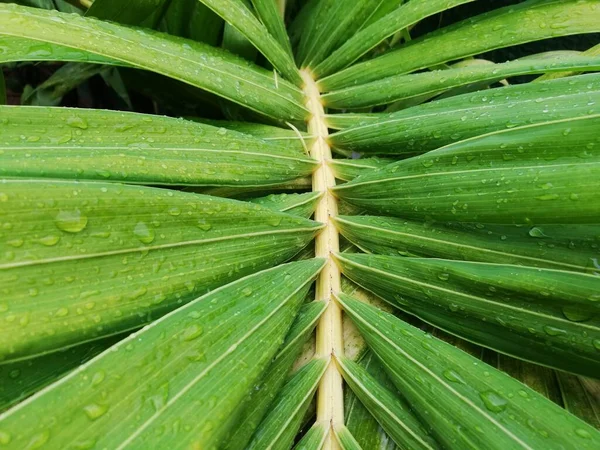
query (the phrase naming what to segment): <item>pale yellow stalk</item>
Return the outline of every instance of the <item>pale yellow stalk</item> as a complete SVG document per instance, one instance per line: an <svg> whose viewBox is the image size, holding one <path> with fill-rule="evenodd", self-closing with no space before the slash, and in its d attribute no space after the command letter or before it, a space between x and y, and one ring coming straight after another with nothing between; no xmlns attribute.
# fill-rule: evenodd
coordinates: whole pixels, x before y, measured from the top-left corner
<svg viewBox="0 0 600 450"><path fill-rule="evenodd" d="M342 313L338 305L333 299L333 294L340 292L340 270L330 255L339 251L339 235L331 219L338 214L337 199L329 192L329 188L335 186L335 177L327 162L332 157L330 148L327 142L328 132L320 93L310 71L304 68L301 72L305 85L304 89L307 99L307 106L311 114L308 124L308 133L316 138L310 150L311 156L321 164L313 175L312 191L325 192L315 211L315 220L327 226L316 239L316 256L328 259L327 264L317 280L316 291L316 299L328 302L328 307L317 326L316 357L328 357L334 352L338 355L343 354ZM343 397L343 380L335 364L331 363L324 375L319 386L317 401L317 421L326 423L330 426L343 423L344 414ZM333 433L330 433L323 449L339 449Z"/></svg>

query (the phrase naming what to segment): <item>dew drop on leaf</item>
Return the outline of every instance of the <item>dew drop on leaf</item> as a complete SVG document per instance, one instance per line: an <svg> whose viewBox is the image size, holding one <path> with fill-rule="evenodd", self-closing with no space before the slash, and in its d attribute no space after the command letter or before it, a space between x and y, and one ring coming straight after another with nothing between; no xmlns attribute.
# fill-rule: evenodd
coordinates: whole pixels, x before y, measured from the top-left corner
<svg viewBox="0 0 600 450"><path fill-rule="evenodd" d="M88 219L85 215L84 216L78 208L73 210L60 210L55 219L55 223L58 228L63 231L71 233L77 233L85 229L88 223Z"/></svg>

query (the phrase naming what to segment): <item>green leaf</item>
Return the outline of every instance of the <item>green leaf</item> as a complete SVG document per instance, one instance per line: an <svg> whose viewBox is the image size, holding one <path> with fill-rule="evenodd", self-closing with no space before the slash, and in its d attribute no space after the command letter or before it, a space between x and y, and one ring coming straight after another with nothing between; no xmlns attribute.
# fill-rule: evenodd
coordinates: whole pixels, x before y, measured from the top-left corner
<svg viewBox="0 0 600 450"><path fill-rule="evenodd" d="M545 74L533 81L537 82L565 77L566 77L578 74L578 72L574 71L567 71L563 72L552 72ZM600 44L599 44L581 53L582 55L593 56L600 56Z"/></svg>
<svg viewBox="0 0 600 450"><path fill-rule="evenodd" d="M336 360L344 379L361 402L377 420L386 432L396 443L402 449L434 449L440 447L410 410L406 403L400 400L396 394L380 384L377 380L358 364L343 356L338 356Z"/></svg>
<svg viewBox="0 0 600 450"><path fill-rule="evenodd" d="M0 214L3 230L1 238L0 283L2 287L1 313L7 320L0 333L0 361L34 356L138 327L155 319L199 295L233 280L288 260L309 242L321 227L317 223L269 210L256 205L169 190L104 183L12 179L0 182Z"/></svg>
<svg viewBox="0 0 600 450"><path fill-rule="evenodd" d="M31 91L24 94L20 102L25 105L46 106L58 106L65 95L92 77L110 69L110 67L96 64L74 63L68 63L61 67L46 80Z"/></svg>
<svg viewBox="0 0 600 450"><path fill-rule="evenodd" d="M358 113L349 112L341 114L326 114L325 117L326 122L329 128L333 130L340 130L360 125L363 126L368 124L377 122L384 117L389 117L391 114L371 113ZM335 139L337 134L329 137Z"/></svg>
<svg viewBox="0 0 600 450"><path fill-rule="evenodd" d="M318 202L324 194L320 192L307 192L309 193L297 194L272 194L266 197L251 199L250 202L255 203L267 208L278 211L307 218L311 217L315 209Z"/></svg>
<svg viewBox="0 0 600 450"><path fill-rule="evenodd" d="M122 334L90 343L80 345L47 355L39 357L11 363L0 364L0 412L24 400L28 397L56 381L127 336Z"/></svg>
<svg viewBox="0 0 600 450"><path fill-rule="evenodd" d="M323 260L311 260L278 267L250 276L214 291L175 311L127 338L66 377L0 417L0 429L13 448L25 448L33 442L44 442L54 448L93 446L103 448L169 446L176 440L178 446L209 448L217 446L235 426L236 408L277 350L304 298L312 281L323 265Z"/></svg>
<svg viewBox="0 0 600 450"><path fill-rule="evenodd" d="M211 10L197 0L171 0L163 16L159 29L169 34L191 39L202 42L205 42L213 46L217 46L223 29L223 21Z"/></svg>
<svg viewBox="0 0 600 450"><path fill-rule="evenodd" d="M297 52L297 59L302 67L314 68L334 50L353 36L357 29L361 28L373 13L382 4L387 2L383 0L326 0L319 2L319 9L311 19L316 23L311 24L312 28L305 30Z"/></svg>
<svg viewBox="0 0 600 450"><path fill-rule="evenodd" d="M592 275L527 267L434 259L412 258L356 254L338 254L337 259L344 274L355 282L378 295L391 304L437 327L470 341L515 357L591 377L600 370L600 325L597 301L600 288L600 280Z"/></svg>
<svg viewBox="0 0 600 450"><path fill-rule="evenodd" d="M400 6L398 1L380 2L384 5L391 4L398 7L393 10L386 10L387 14L346 40L342 46L330 54L327 59L315 67L314 71L319 78L338 72L358 59L387 38L402 30L406 29L427 17L461 4L472 2L474 0L412 0L404 5Z"/></svg>
<svg viewBox="0 0 600 450"><path fill-rule="evenodd" d="M290 51L282 46L269 32L269 30L260 22L249 8L247 8L241 0L199 0L211 9L228 23L233 26L249 40L273 65L286 78L297 85L302 85L302 80L298 71L294 64Z"/></svg>
<svg viewBox="0 0 600 450"><path fill-rule="evenodd" d="M167 0L138 0L126 3L121 0L94 0L85 15L89 17L94 17L104 20L117 22L128 25L137 25L150 28L154 28L160 20L168 2Z"/></svg>
<svg viewBox="0 0 600 450"><path fill-rule="evenodd" d="M362 450L362 448L348 429L348 428L343 425L339 425L334 428L334 432L336 439L342 450Z"/></svg>
<svg viewBox="0 0 600 450"><path fill-rule="evenodd" d="M339 216L334 219L337 228L347 239L366 252L392 256L416 256L507 264L512 264L591 273L598 273L600 267L595 267L594 262L599 256L597 235L599 230L598 225L551 225L542 227L500 226L478 224L440 223L426 223L388 217L358 216Z"/></svg>
<svg viewBox="0 0 600 450"><path fill-rule="evenodd" d="M254 110L270 116L287 120L303 119L307 114L300 91L284 80L275 79L273 74L227 52L202 43L167 35L149 30L143 30L51 11L0 4L0 20L3 24L0 35L15 39L1 39L0 45L8 47L3 56L3 61L36 60L51 60L97 62L113 60L113 64L124 64L153 71L201 88Z"/></svg>
<svg viewBox="0 0 600 450"><path fill-rule="evenodd" d="M294 448L294 450L321 450L324 443L328 436L330 428L329 424L324 424L316 422L311 428L304 436L298 444Z"/></svg>
<svg viewBox="0 0 600 450"><path fill-rule="evenodd" d="M292 53L291 46L283 19L278 8L276 0L251 0L255 11L258 17L272 36L276 39L281 46L288 51L291 56Z"/></svg>
<svg viewBox="0 0 600 450"><path fill-rule="evenodd" d="M570 412L588 423L597 429L600 427L600 404L597 397L588 387L590 383L599 383L594 380L587 380L577 376L557 371L556 374L565 408Z"/></svg>
<svg viewBox="0 0 600 450"><path fill-rule="evenodd" d="M415 328L391 315L341 294L339 300L345 311L352 318L398 388L422 419L433 429L438 440L446 447L459 449L470 448L502 449L513 448L538 448L557 447L587 449L596 448L600 443L600 433L542 396L512 378L462 351Z"/></svg>
<svg viewBox="0 0 600 450"><path fill-rule="evenodd" d="M469 56L487 52L492 50L555 37L600 31L600 11L595 0L529 0L516 5L507 6L463 21L416 39L391 52L369 61L363 62L321 80L319 84L323 92L336 90L430 67ZM448 2L444 0L439 2L444 10ZM319 74L334 72L321 70ZM454 1L452 5L466 2ZM334 68L339 69L341 65L335 65ZM351 61L345 60L343 66ZM412 1L403 8L408 8Z"/></svg>
<svg viewBox="0 0 600 450"><path fill-rule="evenodd" d="M235 433L229 437L228 441L224 448L228 450L242 449L246 448L256 430L269 410L284 384L292 366L300 354L304 345L317 324L318 320L327 306L325 302L311 302L302 307L284 343L273 360L260 382L255 385L240 407L242 412L237 422Z"/></svg>
<svg viewBox="0 0 600 450"><path fill-rule="evenodd" d="M503 130L465 140L416 157L394 163L374 172L368 173L334 189L335 196L373 212L408 218L509 224L596 223L600 220L600 191L597 184L600 179L600 152L595 149L600 127L600 114L580 117Z"/></svg>
<svg viewBox="0 0 600 450"><path fill-rule="evenodd" d="M511 376L552 401L562 407L563 404L556 375L557 371L539 365L526 362L501 354L497 354L497 363L495 367Z"/></svg>
<svg viewBox="0 0 600 450"><path fill-rule="evenodd" d="M109 111L60 108L2 107L0 113L3 118L0 127L3 139L0 145L0 176L21 177L71 178L81 180L105 180L152 184L184 185L262 186L278 184L311 174L317 166L315 162L297 151L283 149L259 139L222 128L164 117Z"/></svg>
<svg viewBox="0 0 600 450"><path fill-rule="evenodd" d="M352 389L347 389L345 393L344 405L345 407L345 423L348 428L362 448L380 450L396 450L396 444L385 432L374 417L353 392ZM390 390L395 390L395 388L374 356L371 351L366 351L365 355L359 360L358 364L363 368L381 385ZM343 289L343 292L348 293L347 289ZM348 355L347 350L343 354Z"/></svg>
<svg viewBox="0 0 600 450"><path fill-rule="evenodd" d="M261 423L247 449L289 449L293 443L294 438L297 433L304 415L317 388L319 382L329 363L327 360L317 359L307 364L294 375L284 387L275 401L270 412Z"/></svg>
<svg viewBox="0 0 600 450"><path fill-rule="evenodd" d="M506 78L534 74L561 72L565 70L572 70L584 72L600 70L600 56L570 56L551 59L527 59L513 61L501 64L468 66L415 74L394 76L364 84L330 92L322 96L324 104L331 108L337 109L370 107L390 103L394 101L411 99L423 96L427 98L444 92L448 90L466 86L476 83L492 84Z"/></svg>
<svg viewBox="0 0 600 450"><path fill-rule="evenodd" d="M360 115L328 116L328 123L335 121L335 126L347 129L329 136L330 145L341 149L368 153L406 155L421 153L473 137L497 131L539 123L596 114L600 113L600 74L591 74L545 82L498 88L471 94L465 94L421 105L391 114L381 114L377 117Z"/></svg>
<svg viewBox="0 0 600 450"><path fill-rule="evenodd" d="M350 181L362 174L364 174L384 167L394 162L394 159L372 157L374 158L346 159L334 159L329 161L329 165L334 172L336 178L345 181Z"/></svg>

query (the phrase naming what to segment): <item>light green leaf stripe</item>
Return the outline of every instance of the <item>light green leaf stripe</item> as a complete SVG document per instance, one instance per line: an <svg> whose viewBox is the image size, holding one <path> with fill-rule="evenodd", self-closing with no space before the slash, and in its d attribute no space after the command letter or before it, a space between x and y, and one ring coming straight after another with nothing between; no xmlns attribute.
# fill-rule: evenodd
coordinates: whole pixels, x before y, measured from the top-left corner
<svg viewBox="0 0 600 450"><path fill-rule="evenodd" d="M353 392L352 389L347 389L345 393L344 406L345 404L345 424L361 446L368 449L383 450L396 450L396 444L387 434L378 422ZM390 390L395 390L395 386L391 382L387 376L381 365L371 351L365 350L361 359L354 359L354 355L345 350L345 358L357 360L359 365L363 368L381 385ZM355 289L348 289L342 288L342 292L352 296L357 291L366 292L344 277L341 283L354 285ZM362 344L366 347L364 340ZM346 322L345 327L349 326Z"/></svg>
<svg viewBox="0 0 600 450"><path fill-rule="evenodd" d="M172 118L123 112L64 108L39 108L7 106L0 108L0 129L3 139L0 143L0 177L33 177L112 181L161 185L248 186L275 185L309 175L315 170L316 162L297 151L279 147L263 140L222 128Z"/></svg>
<svg viewBox="0 0 600 450"><path fill-rule="evenodd" d="M203 118L193 117L188 119L198 122L250 135L268 142L282 148L294 150L303 154L308 154L309 148L313 145L315 138L309 135L296 129L287 128L281 128L269 125L265 125L260 123L233 121L213 120Z"/></svg>
<svg viewBox="0 0 600 450"><path fill-rule="evenodd" d="M255 385L240 407L242 411L236 425L236 431L227 441L223 448L227 450L242 450L246 448L256 430L269 410L285 383L293 364L299 356L305 343L313 331L319 318L326 309L326 303L314 301L307 304L302 307L283 344L262 378Z"/></svg>
<svg viewBox="0 0 600 450"><path fill-rule="evenodd" d="M499 88L461 95L421 105L390 114L380 114L377 119L372 116L353 115L346 119L341 114L339 119L329 116L328 121L336 121L344 130L330 136L328 140L332 146L346 150L375 154L402 155L406 156L431 150L479 135L533 124L596 114L600 113L600 74L589 74L558 80Z"/></svg>
<svg viewBox="0 0 600 450"><path fill-rule="evenodd" d="M371 158L349 159L331 159L328 163L334 172L336 178L345 181L350 181L362 174L368 173L374 170L380 169L396 161L390 158L381 158L373 157Z"/></svg>
<svg viewBox="0 0 600 450"><path fill-rule="evenodd" d="M319 78L338 72L358 59L387 38L404 29L413 25L427 17L461 4L468 3L474 0L411 0L411 1L390 11L381 18L352 36L339 48L329 55L327 59L319 64L314 70ZM386 3L400 3L397 1L387 1Z"/></svg>
<svg viewBox="0 0 600 450"><path fill-rule="evenodd" d="M323 195L321 192L309 192L307 193L299 194L295 193L289 194L272 194L268 196L252 199L249 201L270 209L302 217L309 218L312 216L318 202Z"/></svg>
<svg viewBox="0 0 600 450"><path fill-rule="evenodd" d="M323 266L323 260L312 260L277 267L248 277L216 290L175 311L122 341L66 377L1 416L0 429L9 449L22 449L36 441L54 448L91 447L120 449L157 447L184 448L210 448L218 446L234 427L237 407L277 350L304 298L312 281ZM23 419L32 426L22 427Z"/></svg>
<svg viewBox="0 0 600 450"><path fill-rule="evenodd" d="M402 75L385 78L380 80L331 92L322 96L324 104L331 108L337 109L370 107L413 98L424 95L433 96L444 92L448 90L483 82L491 84L510 77L544 73L552 73L570 70L585 72L600 70L600 56L572 56L552 59L545 59L535 60L529 59L513 61L501 64L487 65L479 65L449 69L443 71L439 70L411 75Z"/></svg>
<svg viewBox="0 0 600 450"><path fill-rule="evenodd" d="M400 401L395 393L387 389L376 381L377 380L358 364L345 357L336 357L336 362L349 386L361 402L378 421L389 436L393 438L400 448L407 449L436 449L440 447L430 434L408 408L406 404Z"/></svg>
<svg viewBox="0 0 600 450"><path fill-rule="evenodd" d="M0 336L0 361L34 356L138 327L223 284L288 260L309 242L321 227L314 222L269 210L258 205L168 190L104 183L34 180L36 179L0 181L0 215L3 233L0 237L0 284L2 291L0 314L3 320Z"/></svg>
<svg viewBox="0 0 600 450"><path fill-rule="evenodd" d="M364 251L381 255L398 256L418 256L460 260L521 265L600 274L598 239L600 227L596 225L550 225L542 227L516 226L499 226L479 224L467 224L452 223L442 224L413 221L388 217L360 216L339 216L333 219L339 231L349 240Z"/></svg>
<svg viewBox="0 0 600 450"><path fill-rule="evenodd" d="M316 422L311 428L294 448L294 450L321 450L330 430L330 426Z"/></svg>
<svg viewBox="0 0 600 450"><path fill-rule="evenodd" d="M600 432L573 416L544 397L503 373L451 345L431 336L391 315L342 294L339 300L343 308L360 330L371 348L382 362L391 379L424 421L434 430L438 440L448 449L482 448L503 450L509 448L537 449L545 448L592 449L600 446Z"/></svg>
<svg viewBox="0 0 600 450"><path fill-rule="evenodd" d="M353 281L378 295L393 305L459 337L519 358L587 376L595 376L600 370L600 327L598 297L600 290L600 280L593 275L516 266L424 258L412 258L356 254L344 254L336 256L343 273Z"/></svg>
<svg viewBox="0 0 600 450"><path fill-rule="evenodd" d="M394 163L380 170L368 173L333 189L335 195L369 211L407 218L506 224L599 223L600 210L597 206L600 201L600 154L597 147L600 125L600 115L591 115L582 117L555 121L499 131L465 140L416 157Z"/></svg>
<svg viewBox="0 0 600 450"><path fill-rule="evenodd" d="M291 46L283 19L278 9L276 1L270 0L251 0L257 15L261 21L270 33L288 53L292 56Z"/></svg>
<svg viewBox="0 0 600 450"><path fill-rule="evenodd" d="M285 450L290 448L301 424L304 415L317 388L319 382L329 363L329 360L316 359L307 364L294 375L283 388L272 406L271 410L259 427L247 448L249 450L260 450L264 449Z"/></svg>
<svg viewBox="0 0 600 450"><path fill-rule="evenodd" d="M81 345L40 357L9 363L0 364L0 413L18 403L64 376L71 371L82 365L126 336L126 334L121 334L112 337Z"/></svg>
<svg viewBox="0 0 600 450"><path fill-rule="evenodd" d="M280 44L274 36L270 34L268 29L260 22L250 9L245 6L240 0L199 0L221 17L228 23L234 27L250 41L273 65L285 77L298 86L302 85L302 80L298 71L293 61L289 47L285 47Z"/></svg>
<svg viewBox="0 0 600 450"><path fill-rule="evenodd" d="M550 38L585 33L592 33L600 31L600 11L596 0L530 0L516 5L511 5L471 18L416 39L396 50L369 61L362 62L321 80L319 84L323 91L332 91L370 82L391 76L410 72L497 49Z"/></svg>
<svg viewBox="0 0 600 450"><path fill-rule="evenodd" d="M0 36L29 39L38 48L34 53L30 49L22 56L30 60L63 60L65 55L70 55L69 61L99 62L103 59L111 59L129 65L159 73L209 91L254 110L273 117L286 120L303 120L308 114L303 104L302 93L284 80L275 78L272 72L260 68L223 50L198 42L167 35L150 30L134 28L57 12L0 3ZM9 60L21 60L20 55L8 48ZM56 46L69 47L74 50L57 49ZM88 57L89 53L102 57Z"/></svg>
<svg viewBox="0 0 600 450"><path fill-rule="evenodd" d="M297 59L302 67L314 68L334 50L353 36L382 4L387 2L383 0L327 0L321 2L319 13L311 19L317 23L312 24L315 30L314 34L305 33L297 52Z"/></svg>
<svg viewBox="0 0 600 450"><path fill-rule="evenodd" d="M334 428L334 432L336 439L342 450L362 450L362 448L347 427L343 425L339 425Z"/></svg>

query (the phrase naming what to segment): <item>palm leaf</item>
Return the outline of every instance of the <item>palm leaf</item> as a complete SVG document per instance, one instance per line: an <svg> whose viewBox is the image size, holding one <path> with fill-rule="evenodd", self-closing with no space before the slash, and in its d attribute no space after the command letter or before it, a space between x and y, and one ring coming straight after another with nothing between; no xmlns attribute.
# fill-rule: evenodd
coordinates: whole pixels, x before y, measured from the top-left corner
<svg viewBox="0 0 600 450"><path fill-rule="evenodd" d="M297 433L304 415L317 388L318 384L326 369L329 362L325 360L317 359L307 364L295 374L284 387L272 406L272 408L258 428L247 449L289 449L293 443L294 438Z"/></svg>
<svg viewBox="0 0 600 450"><path fill-rule="evenodd" d="M347 427L342 425L340 426L334 427L334 434L336 439L342 450L362 450L362 448Z"/></svg>
<svg viewBox="0 0 600 450"><path fill-rule="evenodd" d="M593 261L600 256L596 247L596 235L598 231L597 225L551 225L542 227L500 226L478 224L440 223L426 223L387 217L359 216L340 216L335 219L336 226L345 237L366 252L383 255L395 256L399 255L428 257L552 268L562 270L595 273Z"/></svg>
<svg viewBox="0 0 600 450"><path fill-rule="evenodd" d="M443 329L468 340L516 357L588 376L594 376L600 368L597 356L600 337L596 299L600 283L593 275L516 266L444 260L352 254L336 256L344 274L357 283L380 296L393 305Z"/></svg>
<svg viewBox="0 0 600 450"><path fill-rule="evenodd" d="M304 436L301 440L294 448L294 450L321 450L322 447L328 435L330 428L323 424L315 423L311 428Z"/></svg>
<svg viewBox="0 0 600 450"><path fill-rule="evenodd" d="M285 261L303 248L320 228L317 224L250 204L158 189L102 183L25 180L5 180L1 185L1 217L12 218L3 225L17 223L18 227L1 237L3 253L0 275L6 299L1 303L11 318L1 330L1 359L23 358L55 350L143 325L201 294L232 280Z"/></svg>
<svg viewBox="0 0 600 450"><path fill-rule="evenodd" d="M11 445L25 447L34 439L58 447L89 444L111 447L140 446L167 444L177 435L178 445L214 446L223 439L234 424L236 407L275 353L301 304L311 282L323 265L323 260L312 260L273 269L245 278L211 293L166 316L116 345L61 381L0 417L0 429L11 438ZM25 429L18 424L26 417L37 426ZM136 367L136 376L132 376L131 367ZM76 389L78 396L68 395ZM174 421L180 424L173 428Z"/></svg>
<svg viewBox="0 0 600 450"><path fill-rule="evenodd" d="M285 81L273 77L273 73L257 67L228 53L199 42L178 38L147 30L142 30L50 11L3 4L0 8L0 19L4 25L0 34L11 39L1 41L3 46L10 45L10 60L57 60L99 62L113 60L115 65L121 63L153 71L201 88L265 114L292 120L305 118L306 112L302 104L300 91ZM136 43L136 51L132 52L132 43ZM21 56L18 49L26 49Z"/></svg>
<svg viewBox="0 0 600 450"><path fill-rule="evenodd" d="M352 390L362 403L378 421L384 429L400 448L415 449L435 449L440 447L410 410L406 404L399 400L396 394L383 386L362 367L345 357L338 357L336 361L346 381Z"/></svg>
<svg viewBox="0 0 600 450"><path fill-rule="evenodd" d="M477 65L447 69L443 71L434 71L409 75L402 75L389 77L376 81L329 92L322 97L324 102L328 107L337 109L350 108L360 108L386 104L400 100L406 100L418 98L423 96L427 99L449 90L467 86L477 83L484 83L488 85L510 77L544 73L558 73L570 70L583 72L600 70L600 56L571 56L552 59L527 59L513 61L501 64L485 65Z"/></svg>
<svg viewBox="0 0 600 450"><path fill-rule="evenodd" d="M570 448L594 448L600 441L600 433L594 429L519 382L462 351L421 331L392 316L342 294L339 301L359 328L397 387L427 424L432 427L441 443L449 448L539 448L548 445Z"/></svg>
<svg viewBox="0 0 600 450"><path fill-rule="evenodd" d="M488 133L540 123L596 114L599 112L597 105L600 100L600 74L591 74L571 78L554 80L533 84L504 87L472 94L466 94L410 108L391 114L381 114L374 116L357 115L343 121L337 120L336 127L346 128L328 138L331 144L342 149L368 153L409 155L428 151L466 139Z"/></svg>
<svg viewBox="0 0 600 450"><path fill-rule="evenodd" d="M335 195L367 210L388 215L423 219L477 221L487 223L541 224L550 223L596 223L600 217L600 211L596 206L600 199L591 187L600 173L600 162L595 150L595 134L600 122L599 116L592 115L574 119L561 120L494 132L450 145L432 152L392 164L378 171L365 174L350 182L335 188ZM535 136L536 147L526 145L531 136Z"/></svg>
<svg viewBox="0 0 600 450"><path fill-rule="evenodd" d="M310 192L302 194L272 194L266 197L251 199L250 201L267 208L303 217L310 218L323 194L318 192Z"/></svg>
<svg viewBox="0 0 600 450"><path fill-rule="evenodd" d="M320 85L323 91L336 90L381 79L386 77L435 66L439 64L496 49L554 37L585 33L592 33L600 31L600 15L595 0L529 0L516 5L507 6L459 23L414 40L398 49L371 61L360 63L322 79ZM441 7L445 9L448 1L441 1ZM457 1L450 4L466 3Z"/></svg>
<svg viewBox="0 0 600 450"><path fill-rule="evenodd" d="M382 2L389 5L385 15L360 31L345 42L341 47L336 50L323 62L314 69L319 78L339 71L359 58L385 39L402 30L406 29L427 17L458 5L470 2L474 0L412 0L401 7L398 1ZM392 6L398 6L395 10Z"/></svg>
<svg viewBox="0 0 600 450"><path fill-rule="evenodd" d="M169 118L137 114L92 110L4 107L0 112L8 122L0 125L0 129L5 138L0 145L1 176L15 177L66 178L85 180L107 180L150 184L189 185L260 186L278 184L311 174L316 166L314 161L294 150L287 150L258 139L225 129Z"/></svg>
<svg viewBox="0 0 600 450"><path fill-rule="evenodd" d="M199 0L210 8L217 14L243 34L272 64L278 70L293 83L300 85L302 81L298 72L294 65L290 50L284 47L270 34L268 30L244 4L241 0Z"/></svg>
<svg viewBox="0 0 600 450"><path fill-rule="evenodd" d="M243 411L238 422L237 429L224 447L228 450L245 449L265 416L271 408L285 383L294 362L299 356L302 349L326 307L325 302L312 302L303 306L285 340L262 379L255 386L253 391L249 394L240 407ZM270 432L265 431L265 426L261 433L281 432L280 425L273 424ZM287 395L291 392L288 387ZM272 417L273 422L278 418Z"/></svg>

